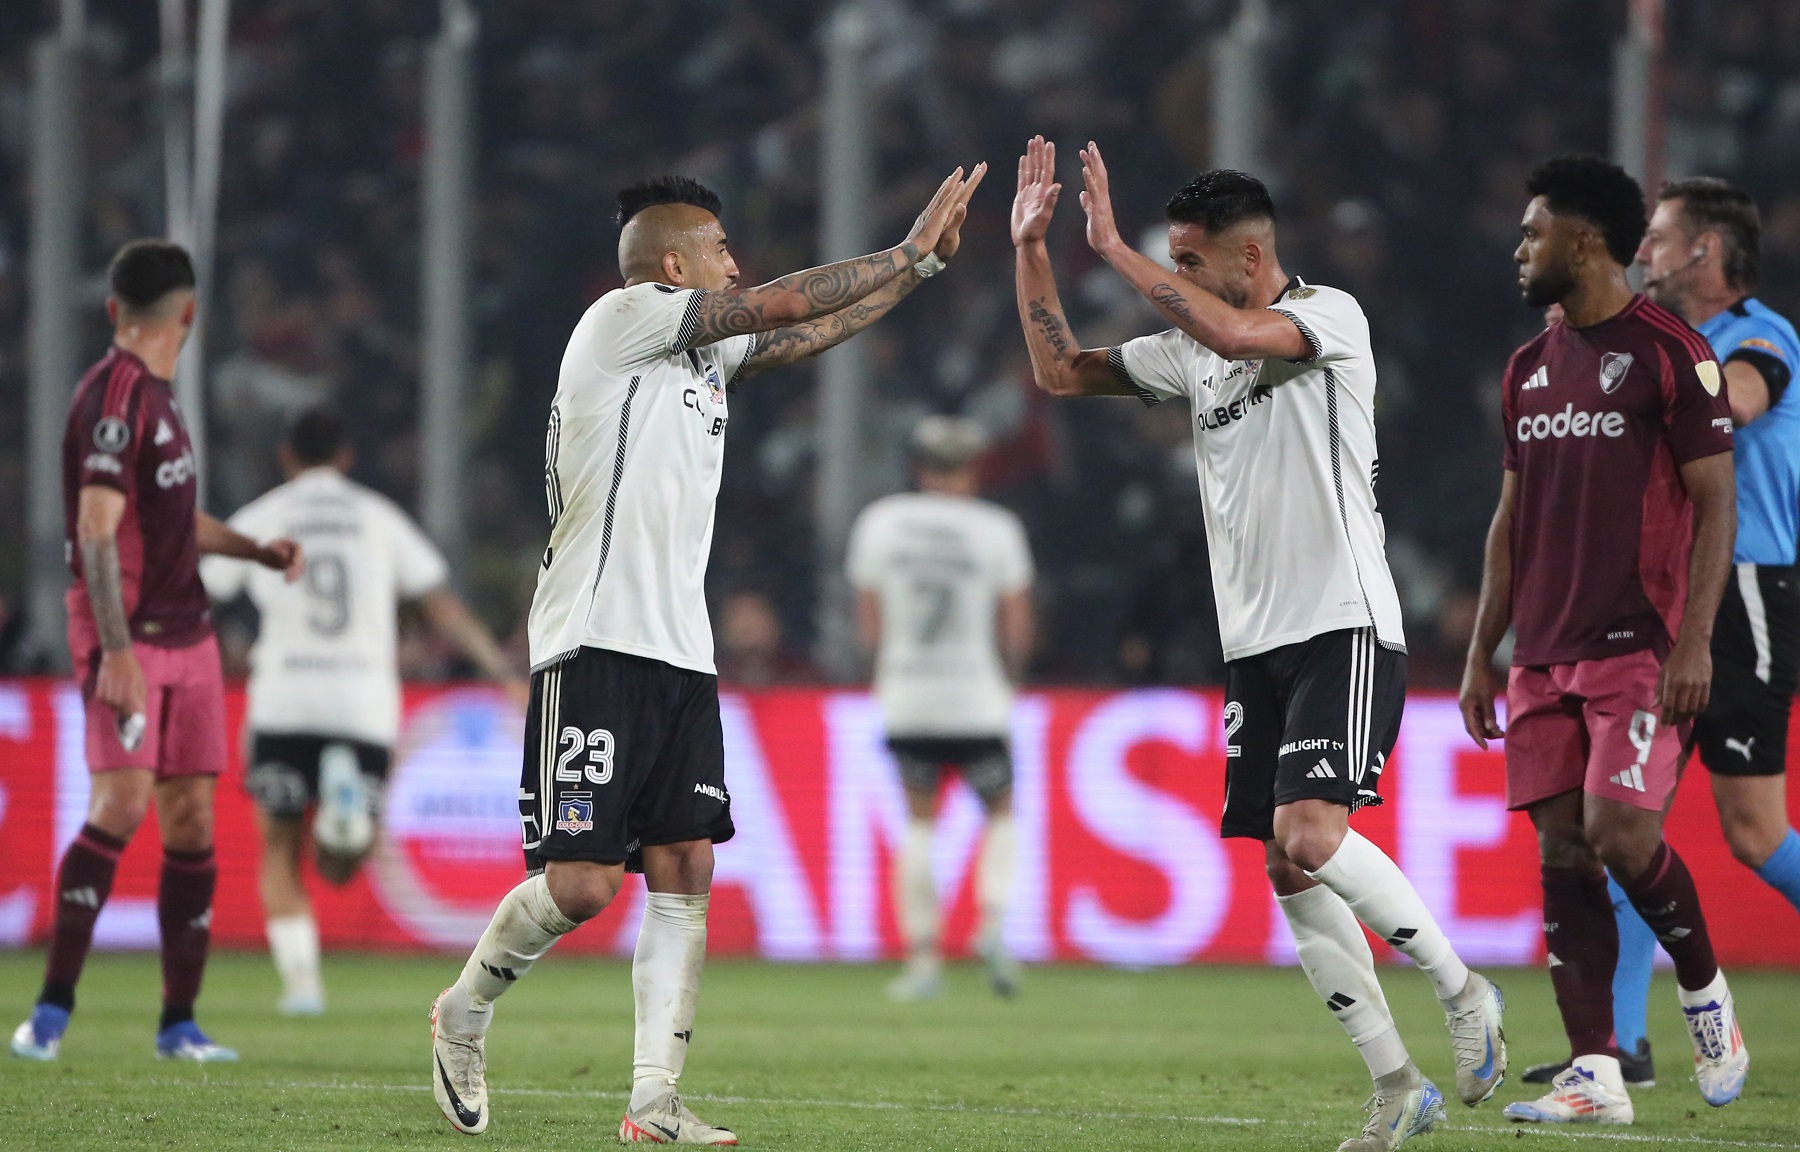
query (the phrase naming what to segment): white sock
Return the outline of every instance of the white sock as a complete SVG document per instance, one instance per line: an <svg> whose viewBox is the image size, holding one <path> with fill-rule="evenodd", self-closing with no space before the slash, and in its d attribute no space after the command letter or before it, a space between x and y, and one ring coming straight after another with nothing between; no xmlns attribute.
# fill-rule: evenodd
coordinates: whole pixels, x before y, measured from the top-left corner
<svg viewBox="0 0 1800 1152"><path fill-rule="evenodd" d="M558 938L579 926L563 914L552 899L545 877L541 872L520 883L504 897L476 945L458 979L439 1005L439 1021L451 1031L464 1035L484 1035L491 1021L492 1003L548 951Z"/></svg>
<svg viewBox="0 0 1800 1152"><path fill-rule="evenodd" d="M316 922L310 913L304 913L267 919L265 927L273 962L282 981L285 997L322 997L319 937Z"/></svg>
<svg viewBox="0 0 1800 1152"><path fill-rule="evenodd" d="M935 957L938 951L939 913L931 860L934 829L931 819L909 818L902 839L895 868L895 896L901 929L910 957Z"/></svg>
<svg viewBox="0 0 1800 1152"><path fill-rule="evenodd" d="M1015 825L1010 812L989 817L978 859L976 881L977 899L981 917L980 936L983 943L997 946L1001 943L1006 912L1015 875L1017 854Z"/></svg>
<svg viewBox="0 0 1800 1152"><path fill-rule="evenodd" d="M632 973L635 1005L635 1033L632 1089L629 1110L635 1110L677 1087L691 1038L706 947L706 920L710 896L648 892L634 957Z"/></svg>
<svg viewBox="0 0 1800 1152"><path fill-rule="evenodd" d="M1295 895L1276 897L1292 931L1299 960L1312 986L1348 1034L1366 1062L1372 1079L1378 1079L1404 1068L1410 1060L1381 989L1366 938L1349 905L1323 884Z"/></svg>
<svg viewBox="0 0 1800 1152"><path fill-rule="evenodd" d="M1386 853L1355 831L1348 830L1339 848L1321 868L1308 874L1340 896L1364 925L1408 957L1429 977L1440 1001L1451 1001L1462 991L1470 974L1406 877Z"/></svg>

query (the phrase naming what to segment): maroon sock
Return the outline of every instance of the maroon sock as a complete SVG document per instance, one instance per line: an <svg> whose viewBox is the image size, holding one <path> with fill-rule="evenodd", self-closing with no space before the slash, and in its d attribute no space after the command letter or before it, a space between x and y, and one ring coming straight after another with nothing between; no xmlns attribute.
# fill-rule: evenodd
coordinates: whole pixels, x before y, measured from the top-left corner
<svg viewBox="0 0 1800 1152"><path fill-rule="evenodd" d="M72 1010L74 1006L74 991L90 949L96 920L110 893L118 862L126 842L92 825L86 823L66 851L59 868L56 885L58 895L41 1002Z"/></svg>
<svg viewBox="0 0 1800 1152"><path fill-rule="evenodd" d="M1587 872L1545 865L1542 869L1545 935L1554 990L1574 1057L1592 1054L1616 1054L1611 986L1620 951L1617 928L1604 871Z"/></svg>
<svg viewBox="0 0 1800 1152"><path fill-rule="evenodd" d="M218 869L212 849L195 852L181 852L165 849L158 894L158 912L161 935L161 953L164 988L164 1007L161 1028L192 1019L209 948L211 911Z"/></svg>
<svg viewBox="0 0 1800 1152"><path fill-rule="evenodd" d="M1647 870L1637 878L1619 881L1634 907L1654 933L1674 963L1679 984L1690 992L1706 988L1719 972L1695 884L1689 871L1674 850L1665 842L1660 844Z"/></svg>

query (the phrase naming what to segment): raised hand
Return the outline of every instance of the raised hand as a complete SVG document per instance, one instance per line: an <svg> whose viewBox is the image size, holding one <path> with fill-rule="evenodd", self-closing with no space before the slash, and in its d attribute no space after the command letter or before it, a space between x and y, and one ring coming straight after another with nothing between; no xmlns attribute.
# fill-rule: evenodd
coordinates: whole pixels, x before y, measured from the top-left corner
<svg viewBox="0 0 1800 1152"><path fill-rule="evenodd" d="M948 261L953 258L960 246L960 228L966 218L968 205L976 189L988 170L987 162L982 162L973 169L968 179L963 181L955 197L949 219L933 251L941 260Z"/></svg>
<svg viewBox="0 0 1800 1152"><path fill-rule="evenodd" d="M910 256L914 261L936 248L958 202L958 195L963 186L964 168L959 167L941 184L915 222L905 241L916 249Z"/></svg>
<svg viewBox="0 0 1800 1152"><path fill-rule="evenodd" d="M1086 236L1091 249L1103 256L1110 249L1123 242L1114 217L1107 172L1097 144L1090 140L1086 148L1079 153L1082 164L1084 189L1080 195L1080 201L1087 216Z"/></svg>
<svg viewBox="0 0 1800 1152"><path fill-rule="evenodd" d="M1011 216L1011 235L1015 246L1044 242L1062 187L1054 179L1055 145L1040 135L1029 140L1026 152L1019 160L1017 189Z"/></svg>

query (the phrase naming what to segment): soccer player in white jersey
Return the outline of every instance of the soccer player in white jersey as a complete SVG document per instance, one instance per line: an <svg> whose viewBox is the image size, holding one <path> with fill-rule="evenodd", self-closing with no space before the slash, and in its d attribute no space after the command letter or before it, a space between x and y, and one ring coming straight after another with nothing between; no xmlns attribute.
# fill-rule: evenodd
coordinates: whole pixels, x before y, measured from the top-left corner
<svg viewBox="0 0 1800 1152"><path fill-rule="evenodd" d="M951 768L977 793L988 820L976 867L977 950L986 963L991 985L1002 997L1017 994L1019 970L1004 948L1002 928L1015 865L1016 839L1010 808L1013 773L1009 747L1012 683L1024 673L1033 637L1032 560L1023 526L1014 512L979 498L977 459L987 443L982 428L970 420L940 415L923 419L911 438L919 491L888 496L865 507L852 530L847 564L863 639L876 654L875 691L907 797L909 819L895 862L895 900L908 952L907 968L888 988L890 997L904 1002L929 998L940 991L940 914L932 869L934 818L940 772Z"/></svg>
<svg viewBox="0 0 1800 1152"><path fill-rule="evenodd" d="M1115 223L1104 161L1093 143L1081 152L1088 244L1175 327L1116 347L1083 350L1069 331L1044 241L1060 191L1054 175L1054 147L1038 137L1021 159L1012 221L1019 309L1038 385L1053 394L1188 398L1227 673L1224 719L1228 760L1222 835L1263 840L1268 872L1309 980L1355 1042L1375 1083L1367 1125L1341 1152L1382 1152L1429 1128L1444 1116L1443 1097L1410 1060L1387 1008L1360 922L1418 964L1447 1012L1460 1098L1471 1106L1492 1096L1506 1068L1499 991L1464 965L1406 877L1385 853L1348 826L1354 811L1379 802L1380 773L1397 737L1405 690L1405 641L1375 500L1374 367L1366 318L1348 293L1288 277L1276 256L1273 202L1259 180L1231 170L1208 171L1175 194L1166 209L1173 273L1125 243Z"/></svg>
<svg viewBox="0 0 1800 1152"><path fill-rule="evenodd" d="M688 178L665 178L626 188L619 196L619 267L627 284L596 301L575 327L564 357L547 430L546 487L552 526L530 615L532 687L519 798L527 878L504 898L458 979L433 1005L433 1094L458 1131L479 1133L489 1124L484 1045L495 1001L561 936L601 912L619 891L627 870L642 870L648 891L633 967L636 1019L632 1090L618 1136L626 1142L736 1144L733 1133L696 1119L677 1091L692 1031L704 953L714 845L733 836L711 632L704 590L732 386L747 376L833 347L881 317L955 254L968 200L986 170L980 165L965 179L961 168L945 180L899 246L786 276L756 288L739 289L716 195Z"/></svg>
<svg viewBox="0 0 1800 1152"><path fill-rule="evenodd" d="M203 560L202 577L211 596L224 601L246 593L260 612L260 631L253 651L247 720L251 736L246 786L256 803L263 851L259 878L270 950L284 989L278 1007L284 1015L316 1015L324 1011L318 930L301 877L301 854L310 824L319 875L334 886L349 883L374 843L383 788L399 729L401 693L396 661L397 600L417 600L430 623L487 675L505 684L523 704L526 684L485 628L447 584L448 570L442 554L398 506L346 477L353 460L340 418L317 408L297 417L278 453L287 481L238 511L228 522L240 533L286 534L305 543L305 576L292 584L245 563L220 557Z"/></svg>

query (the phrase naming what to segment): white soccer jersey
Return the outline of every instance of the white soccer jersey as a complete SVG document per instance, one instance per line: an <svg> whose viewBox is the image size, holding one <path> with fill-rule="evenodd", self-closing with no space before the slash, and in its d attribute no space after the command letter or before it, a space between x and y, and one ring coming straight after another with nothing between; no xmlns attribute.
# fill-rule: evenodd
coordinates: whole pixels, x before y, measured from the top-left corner
<svg viewBox="0 0 1800 1152"><path fill-rule="evenodd" d="M869 505L856 520L850 543L847 572L853 586L876 593L881 607L881 641L876 663L875 690L890 736L1005 736L1009 730L1013 691L1001 663L996 626L998 598L1031 585L1034 567L1022 524L1012 512L988 501L942 494L908 493L886 497Z"/></svg>
<svg viewBox="0 0 1800 1152"><path fill-rule="evenodd" d="M290 585L282 574L242 560L210 555L202 561L201 574L210 594L224 600L246 591L261 613L260 631L251 655L248 716L252 731L339 737L390 746L398 737L401 701L396 658L397 600L419 597L444 583L449 573L443 556L404 512L388 499L348 479L331 467L309 469L251 503L230 518L230 527L257 540L288 536L301 544L305 560L304 578Z"/></svg>
<svg viewBox="0 0 1800 1152"><path fill-rule="evenodd" d="M1177 329L1128 341L1110 354L1115 371L1124 371L1147 403L1184 395L1192 404L1194 443L1224 655L1231 661L1344 628L1373 627L1382 645L1404 651L1400 606L1385 555L1385 533L1373 491L1378 464L1373 408L1376 375L1366 318L1353 296L1333 288L1293 281L1270 308L1292 318L1312 348L1309 360L1227 361Z"/></svg>
<svg viewBox="0 0 1800 1152"><path fill-rule="evenodd" d="M534 671L588 646L651 658L685 669L714 673L713 642L704 589L722 469L728 386L755 348L756 338L744 335L693 348L700 291L646 283L609 292L589 308L577 325L565 350L547 432L546 488L552 527L530 613L530 649Z"/></svg>

